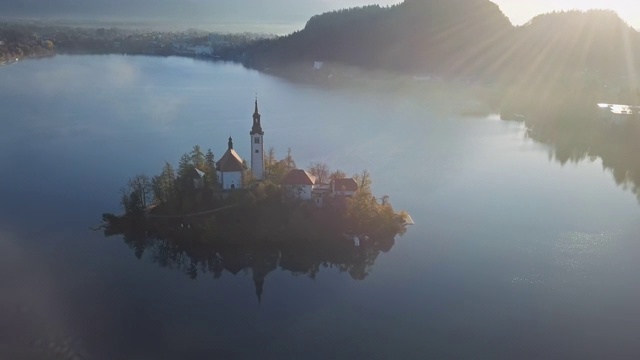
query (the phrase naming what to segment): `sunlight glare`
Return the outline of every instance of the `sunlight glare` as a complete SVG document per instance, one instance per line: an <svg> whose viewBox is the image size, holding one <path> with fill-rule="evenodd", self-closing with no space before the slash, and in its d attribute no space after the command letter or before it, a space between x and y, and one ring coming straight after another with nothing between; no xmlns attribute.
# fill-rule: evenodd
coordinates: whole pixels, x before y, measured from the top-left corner
<svg viewBox="0 0 640 360"><path fill-rule="evenodd" d="M537 15L544 13L556 11L569 10L608 9L615 11L634 27L640 27L640 13L636 10L640 9L640 5L637 1L629 0L538 0L534 1L528 0L493 0L494 3L498 4L503 11L515 25L520 25L527 22Z"/></svg>

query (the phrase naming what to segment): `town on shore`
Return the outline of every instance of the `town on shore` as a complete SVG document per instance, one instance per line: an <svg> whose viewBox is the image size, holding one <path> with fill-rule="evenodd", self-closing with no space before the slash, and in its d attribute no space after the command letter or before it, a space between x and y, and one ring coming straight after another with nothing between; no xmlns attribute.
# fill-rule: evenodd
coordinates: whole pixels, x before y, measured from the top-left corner
<svg viewBox="0 0 640 360"><path fill-rule="evenodd" d="M57 54L115 54L194 57L215 60L230 60L241 61L243 57L241 48L254 41L273 37L272 35L252 33L215 33L196 30L178 31L136 30L111 27L107 28L76 27L41 23L18 22L0 23L0 64L7 64L24 58L53 56Z"/></svg>

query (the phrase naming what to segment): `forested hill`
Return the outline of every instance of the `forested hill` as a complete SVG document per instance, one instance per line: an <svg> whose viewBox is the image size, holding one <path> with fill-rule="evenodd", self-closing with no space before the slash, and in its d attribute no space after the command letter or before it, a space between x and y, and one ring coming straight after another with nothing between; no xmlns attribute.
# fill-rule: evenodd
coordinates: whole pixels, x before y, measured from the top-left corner
<svg viewBox="0 0 640 360"><path fill-rule="evenodd" d="M441 69L450 59L475 58L502 42L512 29L511 23L495 4L487 0L408 0L401 4L389 7L369 6L325 13L311 18L304 29L285 37L256 44L249 52L256 65L309 60L319 60L341 62L365 67L384 68L399 70L418 70L426 68ZM477 59L486 63L487 59Z"/></svg>
<svg viewBox="0 0 640 360"><path fill-rule="evenodd" d="M474 78L481 77L511 81L520 79L524 72L536 73L536 79L587 71L600 76L618 76L636 68L640 57L640 35L616 14L608 11L572 11L540 15L527 24L517 27L512 25L496 4L488 0L407 0L401 4L389 7L370 6L331 12L315 16L309 20L304 29L285 37L255 43L247 51L249 65L256 67L274 67L283 64L316 60L348 64L362 67Z"/></svg>
<svg viewBox="0 0 640 360"><path fill-rule="evenodd" d="M584 12L576 11L553 13L538 16L525 25L515 28L508 49L501 54L496 63L501 70L496 78L503 84L508 84L505 102L517 105L520 109L525 102L529 108L562 108L561 104L575 108L598 102L631 103L638 103L638 70L640 70L640 33L628 25L615 12L600 10Z"/></svg>
<svg viewBox="0 0 640 360"><path fill-rule="evenodd" d="M570 74L589 71L596 75L606 77L615 77L626 75L637 66L640 55L640 34L612 11L594 10L586 12L574 11L554 13L537 16L528 23L515 29L514 42L504 64L515 67L516 72L521 72L526 64L526 70L547 73L551 67L555 73Z"/></svg>

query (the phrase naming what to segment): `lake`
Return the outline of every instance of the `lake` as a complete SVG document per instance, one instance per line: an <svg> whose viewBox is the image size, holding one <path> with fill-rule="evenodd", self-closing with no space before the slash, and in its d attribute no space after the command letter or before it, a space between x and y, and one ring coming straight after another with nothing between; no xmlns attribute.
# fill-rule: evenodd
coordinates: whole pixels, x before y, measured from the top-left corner
<svg viewBox="0 0 640 360"><path fill-rule="evenodd" d="M460 117L449 105L415 89L403 91L333 89L294 83L235 65L186 59L119 56L59 56L49 59L31 60L0 68L0 109L0 358L25 359L208 359L212 358L321 359L566 359L637 358L640 354L637 330L640 326L640 209L636 196L616 183L599 159L562 164L554 160L551 147L529 140L522 124L489 118ZM165 161L176 162L197 143L219 156L226 150L226 139L232 136L239 155L248 158L254 97L257 92L267 148L272 145L281 158L290 147L300 168L319 160L350 174L366 169L372 174L374 194L389 195L395 208L409 211L416 223L387 253L381 253L362 281L331 267L322 268L314 278L278 269L266 277L261 302L257 301L251 272L224 273L218 278L203 272L195 280L170 266L159 266L157 254L145 253L140 261L122 239L91 231L105 212L119 212L119 190L135 173L158 174Z"/></svg>

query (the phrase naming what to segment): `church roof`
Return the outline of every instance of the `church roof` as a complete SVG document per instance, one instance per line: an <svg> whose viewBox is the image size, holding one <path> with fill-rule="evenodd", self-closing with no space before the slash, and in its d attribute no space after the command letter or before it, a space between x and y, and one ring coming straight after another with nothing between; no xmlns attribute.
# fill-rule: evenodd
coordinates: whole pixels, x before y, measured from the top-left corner
<svg viewBox="0 0 640 360"><path fill-rule="evenodd" d="M255 104L255 108L253 116L253 124L252 129L250 133L250 135L256 135L254 134L264 135L264 132L261 126L261 116L258 110L258 105L257 98L256 96Z"/></svg>
<svg viewBox="0 0 640 360"><path fill-rule="evenodd" d="M352 178L340 178L342 179L337 179L333 180L334 185L334 189L337 191L354 191L352 192L358 191L358 185L356 181Z"/></svg>
<svg viewBox="0 0 640 360"><path fill-rule="evenodd" d="M223 172L241 172L245 170L245 167L242 160L235 150L231 148L229 148L217 163L217 170Z"/></svg>
<svg viewBox="0 0 640 360"><path fill-rule="evenodd" d="M282 181L282 185L314 185L316 181L316 177L310 174L306 171L301 169L293 169L286 175Z"/></svg>

